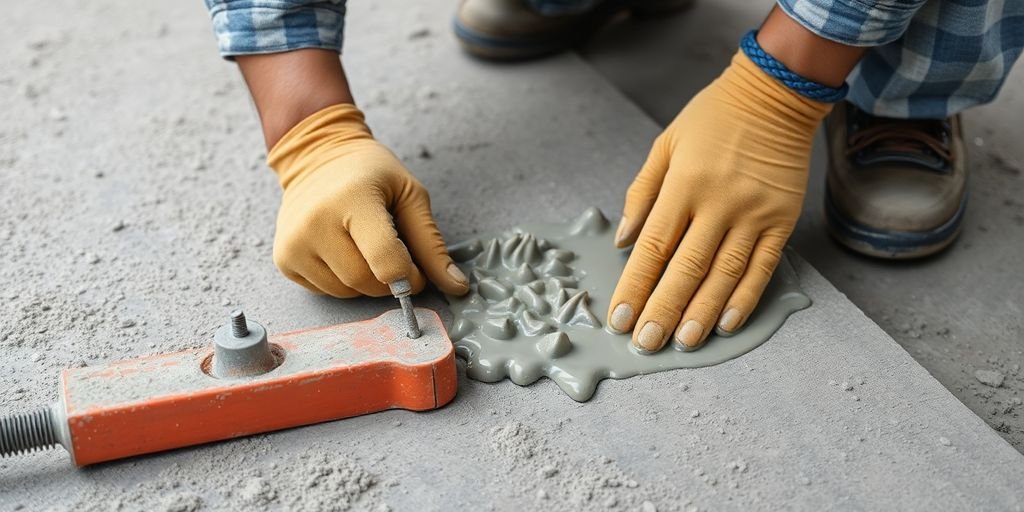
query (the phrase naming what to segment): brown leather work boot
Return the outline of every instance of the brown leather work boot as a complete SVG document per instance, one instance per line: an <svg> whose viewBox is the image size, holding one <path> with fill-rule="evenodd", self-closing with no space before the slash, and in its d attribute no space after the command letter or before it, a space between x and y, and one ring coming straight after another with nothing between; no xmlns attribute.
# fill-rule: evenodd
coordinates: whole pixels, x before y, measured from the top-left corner
<svg viewBox="0 0 1024 512"><path fill-rule="evenodd" d="M454 22L455 34L464 49L474 56L494 60L520 60L537 57L565 50L582 41L618 14L628 11L638 14L664 14L682 9L690 5L694 0L601 0L585 11L568 14L546 15L535 10L527 0L461 0Z"/></svg>
<svg viewBox="0 0 1024 512"><path fill-rule="evenodd" d="M890 259L910 259L931 255L949 246L959 233L966 203L965 151L959 115L943 120L906 120L873 116L843 101L834 109L825 122L830 157L827 176L826 207L827 226L833 237L848 248L869 256Z"/></svg>

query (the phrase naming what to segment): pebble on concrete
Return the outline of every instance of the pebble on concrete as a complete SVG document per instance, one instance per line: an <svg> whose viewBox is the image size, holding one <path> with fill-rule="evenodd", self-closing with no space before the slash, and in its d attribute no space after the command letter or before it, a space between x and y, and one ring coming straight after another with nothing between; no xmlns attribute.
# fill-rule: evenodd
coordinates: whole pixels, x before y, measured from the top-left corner
<svg viewBox="0 0 1024 512"><path fill-rule="evenodd" d="M991 370L976 370L974 373L975 378L981 383L987 386L995 388L1001 387L1005 379L1005 375L999 372Z"/></svg>

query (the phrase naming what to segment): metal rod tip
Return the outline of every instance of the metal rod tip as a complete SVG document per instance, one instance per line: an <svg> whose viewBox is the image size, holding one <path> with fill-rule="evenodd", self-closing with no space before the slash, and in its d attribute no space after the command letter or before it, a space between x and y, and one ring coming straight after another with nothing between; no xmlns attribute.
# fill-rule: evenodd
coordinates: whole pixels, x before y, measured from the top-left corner
<svg viewBox="0 0 1024 512"><path fill-rule="evenodd" d="M248 336L249 332L246 319L244 313L240 310L233 310L230 315L233 336L237 338L244 338Z"/></svg>

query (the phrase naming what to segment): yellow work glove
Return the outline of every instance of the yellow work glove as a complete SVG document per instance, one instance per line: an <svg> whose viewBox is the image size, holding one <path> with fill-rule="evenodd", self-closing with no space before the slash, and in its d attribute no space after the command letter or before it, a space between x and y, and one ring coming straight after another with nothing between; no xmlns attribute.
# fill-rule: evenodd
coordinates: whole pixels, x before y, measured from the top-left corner
<svg viewBox="0 0 1024 512"><path fill-rule="evenodd" d="M628 190L621 223L615 236L618 248L636 243L612 298L608 316L609 327L622 333L633 329L633 344L642 351L659 351L674 332L679 348L690 351L699 347L716 326L728 333L742 326L757 303L779 261L782 250L797 221L805 192L813 133L832 105L810 100L794 92L764 73L740 51L722 75L693 98L654 143L648 158Z"/></svg>
<svg viewBox="0 0 1024 512"><path fill-rule="evenodd" d="M426 277L445 293L459 295L468 291L468 279L453 263L432 217L428 193L392 152L373 138L361 112L354 105L342 104L328 107L310 116L291 129L268 154L268 163L278 174L283 193L273 251L274 262L285 276L312 291L342 298L390 295L388 284L407 278L414 293L423 289Z"/></svg>

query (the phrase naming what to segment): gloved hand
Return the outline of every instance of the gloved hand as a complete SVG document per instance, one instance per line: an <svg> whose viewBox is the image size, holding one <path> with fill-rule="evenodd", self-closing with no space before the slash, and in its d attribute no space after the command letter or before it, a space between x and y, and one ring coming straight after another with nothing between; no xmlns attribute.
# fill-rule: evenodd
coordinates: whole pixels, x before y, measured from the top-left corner
<svg viewBox="0 0 1024 512"><path fill-rule="evenodd" d="M634 331L633 344L644 351L661 350L671 334L685 351L698 348L717 324L726 333L741 327L757 303L780 258L782 250L798 218L806 188L812 138L817 126L832 107L798 95L760 70L746 55L739 51L722 75L693 98L654 143L648 158L628 190L621 223L616 234L616 246L623 247L636 243L612 298L607 323L618 332Z"/></svg>
<svg viewBox="0 0 1024 512"><path fill-rule="evenodd" d="M388 284L400 279L408 279L415 293L423 289L426 277L445 293L459 295L468 292L468 280L448 256L446 246L432 218L428 193L391 151L375 140L365 124L363 114L352 104L338 104L316 112L291 129L268 153L268 163L278 174L283 193L273 251L274 262L285 276L312 291L342 298L390 295Z"/></svg>

